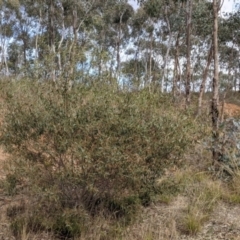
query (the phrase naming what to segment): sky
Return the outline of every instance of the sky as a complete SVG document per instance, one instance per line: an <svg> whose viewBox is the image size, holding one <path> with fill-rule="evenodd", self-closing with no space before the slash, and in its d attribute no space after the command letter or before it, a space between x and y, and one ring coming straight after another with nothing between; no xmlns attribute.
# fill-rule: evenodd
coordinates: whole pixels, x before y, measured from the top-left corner
<svg viewBox="0 0 240 240"><path fill-rule="evenodd" d="M227 13L232 12L234 8L239 7L240 9L240 0L222 0L224 1L222 7L221 11L222 13L226 12ZM138 8L137 0L129 0L128 2L132 5L135 10Z"/></svg>
<svg viewBox="0 0 240 240"><path fill-rule="evenodd" d="M240 0L224 0L222 7L220 13L221 11L221 16L224 17L226 17L226 14L231 13L233 13L240 9Z"/></svg>
<svg viewBox="0 0 240 240"><path fill-rule="evenodd" d="M137 0L128 0L129 4L131 4L135 10L138 8Z"/></svg>
<svg viewBox="0 0 240 240"><path fill-rule="evenodd" d="M233 8L237 1L238 2L240 1L232 0L224 0L221 11L224 12L231 12Z"/></svg>

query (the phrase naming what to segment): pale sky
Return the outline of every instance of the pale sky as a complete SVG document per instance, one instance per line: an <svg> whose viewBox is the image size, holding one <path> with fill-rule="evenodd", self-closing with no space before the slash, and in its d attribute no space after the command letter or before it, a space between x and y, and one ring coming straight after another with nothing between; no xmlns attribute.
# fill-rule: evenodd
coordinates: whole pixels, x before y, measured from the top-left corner
<svg viewBox="0 0 240 240"><path fill-rule="evenodd" d="M224 12L231 12L232 10L233 0L224 0L221 11Z"/></svg>
<svg viewBox="0 0 240 240"><path fill-rule="evenodd" d="M234 8L239 7L240 9L240 0L222 0L224 1L222 7L221 12L225 12L227 13L232 12ZM135 10L138 8L137 0L128 0L128 2L132 5Z"/></svg>
<svg viewBox="0 0 240 240"><path fill-rule="evenodd" d="M131 4L135 10L138 8L137 1L138 0L128 0L129 4Z"/></svg>
<svg viewBox="0 0 240 240"><path fill-rule="evenodd" d="M223 0L223 4L220 12L220 15L225 18L226 16L227 18L227 14L232 13L233 13L239 9L240 11L240 0ZM133 7L135 11L138 7L138 5L137 0L128 0L129 4L131 4Z"/></svg>
<svg viewBox="0 0 240 240"><path fill-rule="evenodd" d="M236 9L240 9L240 0L224 0L221 10L221 15L224 16L224 13L235 13L233 12L238 10Z"/></svg>

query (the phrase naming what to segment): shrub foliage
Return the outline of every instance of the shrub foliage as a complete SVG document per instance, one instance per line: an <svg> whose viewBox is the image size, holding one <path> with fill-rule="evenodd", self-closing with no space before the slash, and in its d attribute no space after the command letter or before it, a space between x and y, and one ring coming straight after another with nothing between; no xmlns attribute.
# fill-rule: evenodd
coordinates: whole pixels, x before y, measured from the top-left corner
<svg viewBox="0 0 240 240"><path fill-rule="evenodd" d="M125 218L135 212L138 204L146 205L151 202L151 196L157 193L156 180L162 175L164 168L179 164L181 156L191 142L193 124L189 117L180 112L176 113L170 103L168 97L157 93L150 93L145 90L138 92L114 92L107 87L103 86L97 88L76 86L69 92L46 83L26 82L15 83L18 87L11 88L6 94L7 112L2 124L1 142L14 157L14 167L11 173L24 187L17 191L25 191L38 202L37 206L33 204L34 211L39 211L42 218L57 215L52 222L52 229L61 234L65 232L69 235L82 232L76 228L74 220L79 218L72 214L64 215L65 210L77 208L85 212L87 216L92 217L103 213L116 219ZM66 219L62 216L68 216L68 221L71 226L66 225ZM44 226L44 221L40 221Z"/></svg>

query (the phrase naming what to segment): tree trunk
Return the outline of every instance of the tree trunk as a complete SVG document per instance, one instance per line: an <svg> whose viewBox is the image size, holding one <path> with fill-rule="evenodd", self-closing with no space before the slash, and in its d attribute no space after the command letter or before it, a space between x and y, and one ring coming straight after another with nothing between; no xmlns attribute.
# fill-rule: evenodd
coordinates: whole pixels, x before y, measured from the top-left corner
<svg viewBox="0 0 240 240"><path fill-rule="evenodd" d="M170 50L172 43L172 35L171 28L168 16L168 12L167 10L168 6L166 6L165 9L165 14L167 26L169 34L169 37L167 46L167 50L164 58L163 69L163 73L161 83L161 92L164 92L165 79L166 69L167 64Z"/></svg>
<svg viewBox="0 0 240 240"><path fill-rule="evenodd" d="M137 46L134 58L134 78L138 79L137 80L137 89L139 90L142 83L141 82L141 75L139 74L140 70L138 64L138 59L139 59L138 57L140 49L140 43L139 38L140 40L140 35L138 35L136 42L137 42Z"/></svg>
<svg viewBox="0 0 240 240"><path fill-rule="evenodd" d="M77 18L78 20L77 12L78 11L74 10L72 12L72 21L73 37L74 35L73 41L70 47L69 54L70 57L69 60L70 69L68 70L69 72L68 76L66 80L67 81L66 83L68 86L68 90L70 90L72 88L75 76L74 75L75 61L75 57L77 49L76 48L78 37L78 33Z"/></svg>
<svg viewBox="0 0 240 240"><path fill-rule="evenodd" d="M192 0L188 0L187 3L187 11L186 15L187 19L187 31L186 36L187 54L187 58L186 75L186 85L185 89L186 99L186 108L190 103L190 99L191 81L191 41L192 23L192 7L193 3Z"/></svg>
<svg viewBox="0 0 240 240"><path fill-rule="evenodd" d="M117 44L116 49L117 47L117 51L116 55L117 54L116 58L117 62L116 77L116 78L118 82L120 78L121 62L120 49L121 45L122 35L122 20L124 13L125 12L123 12L120 17L120 22L118 24L118 33Z"/></svg>
<svg viewBox="0 0 240 240"><path fill-rule="evenodd" d="M179 80L179 75L180 75L178 67L179 65L179 44L180 32L179 30L177 37L175 45L175 54L174 65L174 69L173 86L172 91L174 102L176 98L177 85L177 81Z"/></svg>
<svg viewBox="0 0 240 240"><path fill-rule="evenodd" d="M201 115L202 105L203 93L204 95L205 90L206 82L209 69L212 59L213 55L213 44L212 42L209 50L207 61L207 64L203 74L203 78L200 88L199 96L198 101L198 110L197 114L198 116Z"/></svg>
<svg viewBox="0 0 240 240"><path fill-rule="evenodd" d="M5 75L8 76L9 76L9 71L7 58L6 54L7 50L4 50L4 55L3 53L4 59L5 71Z"/></svg>
<svg viewBox="0 0 240 240"><path fill-rule="evenodd" d="M148 79L149 85L151 88L152 82L152 57L153 41L153 30L150 34L150 45L149 60L149 74ZM155 84L153 82L153 88Z"/></svg>
<svg viewBox="0 0 240 240"><path fill-rule="evenodd" d="M219 100L219 70L218 49L218 19L219 1L217 0L213 0L213 14L214 18L213 31L213 43L214 63L214 75L212 85L213 94L212 99L212 128L213 145L212 152L213 164L216 165L219 160L220 154L219 149L218 151L219 137L219 112L218 108Z"/></svg>
<svg viewBox="0 0 240 240"><path fill-rule="evenodd" d="M49 40L48 44L49 46L52 59L51 58L52 64L51 69L52 67L51 75L51 79L52 77L53 82L56 82L56 75L54 59L55 55L55 40L54 23L54 4L53 0L50 0L48 7L48 34Z"/></svg>

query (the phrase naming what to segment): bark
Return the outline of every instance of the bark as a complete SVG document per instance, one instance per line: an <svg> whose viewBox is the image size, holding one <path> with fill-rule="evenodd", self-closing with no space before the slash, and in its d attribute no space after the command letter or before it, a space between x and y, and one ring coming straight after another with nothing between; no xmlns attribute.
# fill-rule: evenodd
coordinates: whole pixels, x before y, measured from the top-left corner
<svg viewBox="0 0 240 240"><path fill-rule="evenodd" d="M174 67L174 71L173 86L172 91L174 100L176 99L177 83L177 82L179 79L179 67L178 69L179 65L179 42L180 36L180 32L179 30L177 37L175 47L175 52Z"/></svg>
<svg viewBox="0 0 240 240"><path fill-rule="evenodd" d="M139 73L140 71L138 70L140 70L138 66L138 61L139 57L138 57L140 49L140 43L139 38L140 40L140 35L138 35L137 39L136 43L137 41L137 47L134 58L135 62L134 67L134 74L137 79L137 89L139 90L141 83L141 77Z"/></svg>
<svg viewBox="0 0 240 240"><path fill-rule="evenodd" d="M186 84L185 88L186 100L186 108L190 103L190 99L191 81L191 41L192 23L192 7L193 3L192 0L188 0L187 3L187 15L186 13L187 21L187 31L186 36L187 54L187 58L186 75Z"/></svg>
<svg viewBox="0 0 240 240"><path fill-rule="evenodd" d="M36 51L35 56L34 62L35 66L35 77L38 78L39 78L39 63L38 65L39 58L39 47L38 42L40 33L39 32L36 34L35 41L35 53ZM40 8L39 10L39 23L40 27L42 23L42 12Z"/></svg>
<svg viewBox="0 0 240 240"><path fill-rule="evenodd" d="M234 90L236 93L237 89L237 70L235 66L234 71Z"/></svg>
<svg viewBox="0 0 240 240"><path fill-rule="evenodd" d="M168 30L169 34L169 37L167 46L167 50L164 58L163 69L163 73L161 81L161 92L164 92L165 78L167 62L168 62L169 54L172 43L172 35L171 28L168 16L168 13L167 8L168 8L166 5L165 10L165 16Z"/></svg>
<svg viewBox="0 0 240 240"><path fill-rule="evenodd" d="M4 55L3 53L4 59L5 71L5 75L8 76L9 76L9 72L8 63L6 55L7 49L5 50L4 48ZM3 47L6 48L6 46Z"/></svg>
<svg viewBox="0 0 240 240"><path fill-rule="evenodd" d="M198 101L198 110L197 114L198 116L201 115L202 105L203 93L204 95L205 90L206 82L209 69L213 56L213 44L212 42L208 53L207 64L203 74L203 77L202 82L200 88L199 96Z"/></svg>
<svg viewBox="0 0 240 240"><path fill-rule="evenodd" d="M214 75L212 83L212 88L213 92L212 101L212 129L213 145L212 152L213 164L217 166L218 160L219 162L220 153L218 149L219 139L219 112L218 108L219 100L219 70L218 49L218 21L219 1L217 0L213 0L213 14L214 18L213 31L213 43L214 63Z"/></svg>
<svg viewBox="0 0 240 240"><path fill-rule="evenodd" d="M28 33L24 32L23 33L23 39L22 37L23 43L23 49L24 63L25 68L27 64L27 53L26 55L27 49L27 39L26 34Z"/></svg>
<svg viewBox="0 0 240 240"><path fill-rule="evenodd" d="M48 25L49 41L49 46L52 51L54 51L55 34L54 29L54 5L53 0L50 0L49 6L47 7L49 7L48 16Z"/></svg>
<svg viewBox="0 0 240 240"><path fill-rule="evenodd" d="M223 95L223 96L221 107L220 120L221 124L224 120L225 105L225 101L227 92L227 90L226 90Z"/></svg>
<svg viewBox="0 0 240 240"><path fill-rule="evenodd" d="M69 63L70 67L68 77L68 79L66 79L67 83L66 84L68 85L68 89L69 91L72 87L74 78L74 74L75 58L78 35L78 31L77 20L78 19L77 12L78 11L74 10L72 12L72 24L73 34L74 38L72 44L70 48L70 52L69 57L70 55Z"/></svg>
<svg viewBox="0 0 240 240"><path fill-rule="evenodd" d="M120 76L121 65L120 50L121 43L122 37L122 19L125 12L123 12L120 17L120 22L118 24L118 36L116 46L116 52L117 50L116 55L117 64L116 75L116 79L119 80Z"/></svg>
<svg viewBox="0 0 240 240"><path fill-rule="evenodd" d="M120 50L121 34L121 21L118 26L118 36L116 48L117 53L116 51L117 68L116 72L117 74L117 80L119 76L120 67L120 63L121 59L120 58Z"/></svg>
<svg viewBox="0 0 240 240"><path fill-rule="evenodd" d="M51 73L51 77L54 83L55 81L56 83L56 72L54 64L55 50L55 40L54 23L54 4L53 0L51 0L49 1L48 10L48 32L49 36L48 43L50 49L50 53L52 58L52 63L53 65L51 66L52 70Z"/></svg>
<svg viewBox="0 0 240 240"><path fill-rule="evenodd" d="M151 86L152 80L152 56L153 42L153 30L150 34L150 46L149 61L149 79L148 81Z"/></svg>
<svg viewBox="0 0 240 240"><path fill-rule="evenodd" d="M99 54L98 52L99 57L98 62L98 80L101 80L102 78L102 56L103 50L102 43L100 43L99 50Z"/></svg>
<svg viewBox="0 0 240 240"><path fill-rule="evenodd" d="M234 77L232 73L233 69L233 54L234 48L234 44L233 42L231 49L230 58L228 62L228 80L227 78L228 83L226 88L229 90L231 90L233 86L234 82Z"/></svg>

